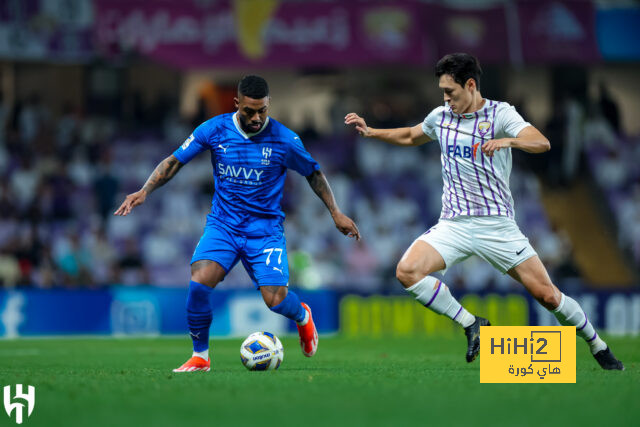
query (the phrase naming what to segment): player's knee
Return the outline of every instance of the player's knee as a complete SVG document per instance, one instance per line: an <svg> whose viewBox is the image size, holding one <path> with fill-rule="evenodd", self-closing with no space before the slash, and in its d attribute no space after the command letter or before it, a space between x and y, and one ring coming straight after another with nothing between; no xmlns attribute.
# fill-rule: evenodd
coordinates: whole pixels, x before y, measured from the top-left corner
<svg viewBox="0 0 640 427"><path fill-rule="evenodd" d="M265 303L270 310L273 310L274 307L280 304L281 301L282 303L282 299L278 299L278 298L274 296L275 297L265 298L264 301Z"/></svg>
<svg viewBox="0 0 640 427"><path fill-rule="evenodd" d="M396 272L396 277L401 284L406 288L411 286L420 280L425 275L421 275L419 267L416 263L405 260L401 260L397 265Z"/></svg>
<svg viewBox="0 0 640 427"><path fill-rule="evenodd" d="M213 288L224 278L225 272L223 268L218 264L212 261L204 260L197 261L191 265L191 280Z"/></svg>
<svg viewBox="0 0 640 427"><path fill-rule="evenodd" d="M197 271L199 272L192 273L191 278L192 281L197 282L210 287L215 287L217 283L213 278L208 275L205 274L201 271Z"/></svg>
<svg viewBox="0 0 640 427"><path fill-rule="evenodd" d="M549 310L554 310L559 306L561 298L561 294L555 291L554 287L547 287L542 291L535 296L539 303Z"/></svg>
<svg viewBox="0 0 640 427"><path fill-rule="evenodd" d="M269 309L273 309L273 307L277 306L286 298L287 294L287 287L283 286L282 287L268 287L269 288L276 288L273 290L269 289L267 292L265 289L266 287L261 288L262 297L265 303Z"/></svg>

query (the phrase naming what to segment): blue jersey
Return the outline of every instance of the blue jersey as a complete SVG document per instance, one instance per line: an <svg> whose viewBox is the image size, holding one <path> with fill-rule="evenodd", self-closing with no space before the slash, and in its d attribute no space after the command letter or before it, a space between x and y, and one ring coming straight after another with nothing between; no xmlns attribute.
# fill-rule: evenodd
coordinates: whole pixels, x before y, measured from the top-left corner
<svg viewBox="0 0 640 427"><path fill-rule="evenodd" d="M283 213L280 205L287 169L293 169L305 177L321 168L305 149L300 139L294 132L275 120L268 118L260 131L254 134L243 132L235 112L214 117L200 125L173 154L184 165L202 151L210 150L215 186L211 212L208 216L207 224L218 222L238 233L249 236L266 236L282 230Z"/></svg>

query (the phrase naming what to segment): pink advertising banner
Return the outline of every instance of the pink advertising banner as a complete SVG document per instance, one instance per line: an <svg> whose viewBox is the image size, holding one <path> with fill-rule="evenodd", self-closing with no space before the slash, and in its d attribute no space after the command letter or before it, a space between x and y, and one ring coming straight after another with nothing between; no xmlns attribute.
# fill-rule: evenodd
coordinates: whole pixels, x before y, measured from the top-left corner
<svg viewBox="0 0 640 427"><path fill-rule="evenodd" d="M505 10L502 5L479 9L462 9L445 7L427 4L424 8L425 21L429 23L427 29L429 36L437 46L438 57L454 52L464 52L471 53L478 57L481 62L507 62L509 52Z"/></svg>
<svg viewBox="0 0 640 427"><path fill-rule="evenodd" d="M401 63L419 63L433 59L423 46L419 4L411 2L378 3L338 2L315 2L283 3L271 0L228 2L216 2L213 6L201 7L195 3L187 1L98 0L96 14L96 41L103 51L120 53L128 51L136 51L164 63L182 68L201 67L266 66L322 66L392 62Z"/></svg>
<svg viewBox="0 0 640 427"><path fill-rule="evenodd" d="M443 54L462 51L474 54L484 63L503 63L521 60L510 56L514 52L521 52L525 63L580 61L597 61L599 57L595 37L594 9L592 3L585 1L559 1L519 2L507 11L503 4L480 9L459 9L411 0L386 1L325 1L286 2L275 0L202 1L186 0L178 2L170 0L95 0L95 41L97 50L108 55L136 52L176 68L282 67L280 66L322 67L383 64L433 65Z"/></svg>

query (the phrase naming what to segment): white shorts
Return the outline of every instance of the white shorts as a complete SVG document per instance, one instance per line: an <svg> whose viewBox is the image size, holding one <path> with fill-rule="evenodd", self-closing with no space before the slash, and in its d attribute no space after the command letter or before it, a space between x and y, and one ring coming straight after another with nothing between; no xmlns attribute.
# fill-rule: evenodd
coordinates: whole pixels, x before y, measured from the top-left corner
<svg viewBox="0 0 640 427"><path fill-rule="evenodd" d="M504 274L509 270L537 254L529 242L528 238L524 236L513 219L502 216L459 216L452 219L440 219L438 223L416 239L428 243L442 256L446 266L442 273L446 273L449 268L473 255L479 256Z"/></svg>

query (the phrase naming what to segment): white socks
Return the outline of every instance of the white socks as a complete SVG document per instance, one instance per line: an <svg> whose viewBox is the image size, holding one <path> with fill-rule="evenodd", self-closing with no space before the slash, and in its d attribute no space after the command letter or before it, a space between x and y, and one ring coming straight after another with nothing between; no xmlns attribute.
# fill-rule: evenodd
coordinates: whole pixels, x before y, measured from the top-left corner
<svg viewBox="0 0 640 427"><path fill-rule="evenodd" d="M192 355L192 357L195 356L197 356L207 361L209 360L209 349L199 352L194 351Z"/></svg>
<svg viewBox="0 0 640 427"><path fill-rule="evenodd" d="M406 289L410 293L421 303L426 307L439 314L443 314L455 321L465 328L474 323L475 317L466 310L461 305L451 294L447 286L439 280L431 276L427 276L412 286Z"/></svg>
<svg viewBox="0 0 640 427"><path fill-rule="evenodd" d="M606 344L597 334L594 328L583 311L578 303L572 298L562 294L561 301L558 307L552 311L560 323L565 326L575 326L577 335L585 340L589 344L592 354L596 353L607 348Z"/></svg>
<svg viewBox="0 0 640 427"><path fill-rule="evenodd" d="M475 322L475 317L466 310L451 294L447 286L437 279L431 276L427 276L406 290L416 298L421 304L439 314L445 315L466 328ZM552 311L560 323L565 326L575 326L577 335L584 339L590 347L592 355L607 348L606 344L598 335L579 304L572 298L562 294L561 301L558 307Z"/></svg>

